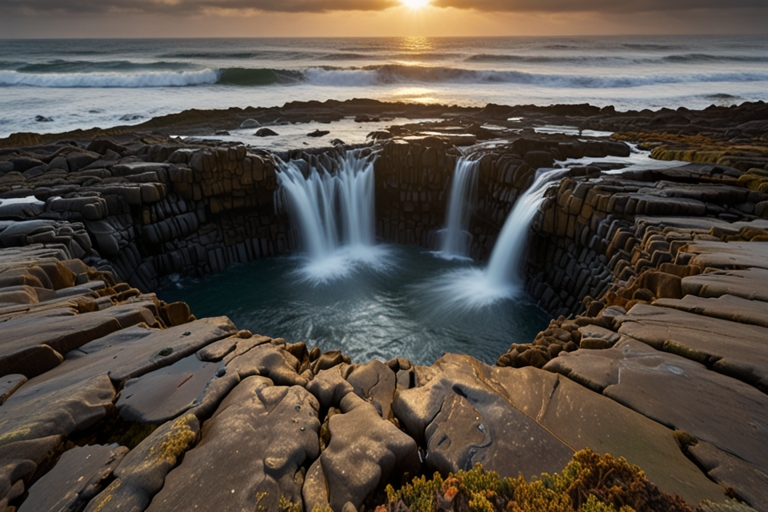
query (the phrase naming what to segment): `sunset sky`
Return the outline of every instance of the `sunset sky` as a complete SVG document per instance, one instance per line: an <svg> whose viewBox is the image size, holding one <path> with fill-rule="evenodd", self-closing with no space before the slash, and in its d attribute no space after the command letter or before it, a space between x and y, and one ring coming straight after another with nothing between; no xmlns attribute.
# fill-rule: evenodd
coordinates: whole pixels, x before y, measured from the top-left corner
<svg viewBox="0 0 768 512"><path fill-rule="evenodd" d="M432 0L424 7L407 6L423 3L428 0L0 0L0 37L218 37L403 36L474 36L636 34L731 34L768 33L768 0Z"/></svg>

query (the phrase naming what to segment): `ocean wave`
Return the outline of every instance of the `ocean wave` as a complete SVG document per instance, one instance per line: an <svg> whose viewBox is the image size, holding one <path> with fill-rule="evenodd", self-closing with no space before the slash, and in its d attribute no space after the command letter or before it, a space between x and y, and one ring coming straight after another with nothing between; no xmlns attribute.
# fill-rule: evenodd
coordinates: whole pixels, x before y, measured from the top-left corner
<svg viewBox="0 0 768 512"><path fill-rule="evenodd" d="M290 70L239 68L227 68L218 70L218 78L217 83L221 85L240 86L262 86L282 84L289 84L306 81L306 75L299 71Z"/></svg>
<svg viewBox="0 0 768 512"><path fill-rule="evenodd" d="M663 61L674 63L687 63L710 62L728 62L751 63L757 63L768 62L768 56L762 55L719 55L695 53L671 55L662 58Z"/></svg>
<svg viewBox="0 0 768 512"><path fill-rule="evenodd" d="M623 57L587 56L557 56L523 55L497 54L475 54L464 59L468 62L490 63L495 62L518 63L591 63L614 62L629 62L629 60Z"/></svg>
<svg viewBox="0 0 768 512"><path fill-rule="evenodd" d="M193 69L195 66L189 63L169 62L164 61L146 62L136 62L123 60L107 61L83 61L53 60L48 62L38 63L31 63L25 64L15 67L15 70L20 73L83 73L106 72L126 72L150 70L162 70L177 71Z"/></svg>
<svg viewBox="0 0 768 512"><path fill-rule="evenodd" d="M628 76L605 76L562 74L541 74L516 71L481 71L456 68L391 65L349 69L319 68L310 69L303 72L305 80L314 84L330 86L366 86L408 83L496 84L501 83L567 88L625 88L661 84L719 82L745 82L768 81L768 73L720 73Z"/></svg>
<svg viewBox="0 0 768 512"><path fill-rule="evenodd" d="M16 71L0 71L0 86L26 86L50 88L140 88L163 87L178 87L211 84L218 83L221 74L218 70L207 69L197 71L175 72L100 73L23 73Z"/></svg>
<svg viewBox="0 0 768 512"><path fill-rule="evenodd" d="M562 88L625 88L666 84L720 82L747 82L768 81L768 72L714 72L706 73L639 75L548 74L517 71L475 70L447 67L430 67L390 64L351 68L330 67L314 67L302 70L292 70L261 68L237 68L207 69L192 71L153 71L122 73L111 72L83 73L24 73L17 71L0 71L0 85L8 86L21 85L43 87L120 87L129 88L213 85L249 87L285 85L301 83L320 86L365 87L404 84L512 84Z"/></svg>

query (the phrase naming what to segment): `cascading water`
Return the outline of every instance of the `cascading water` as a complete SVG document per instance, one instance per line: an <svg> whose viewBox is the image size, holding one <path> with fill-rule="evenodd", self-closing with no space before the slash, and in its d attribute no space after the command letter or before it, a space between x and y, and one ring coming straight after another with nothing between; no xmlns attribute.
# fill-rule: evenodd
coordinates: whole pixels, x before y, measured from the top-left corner
<svg viewBox="0 0 768 512"><path fill-rule="evenodd" d="M504 224L492 253L488 266L485 271L486 280L490 283L498 283L503 286L521 286L523 281L522 273L525 254L527 234L531 223L539 207L543 201L545 193L551 183L564 175L568 170L558 171L541 172L529 189L518 201Z"/></svg>
<svg viewBox="0 0 768 512"><path fill-rule="evenodd" d="M279 198L281 203L287 206L290 215L297 224L303 247L307 254L308 263L304 268L305 277L320 282L347 275L355 265L361 263L375 265L382 251L375 249L375 237L374 158L354 151L349 151L333 159L327 165L317 164L304 173L301 166L307 167L307 161L280 162L277 176L281 186Z"/></svg>
<svg viewBox="0 0 768 512"><path fill-rule="evenodd" d="M430 305L433 311L449 313L465 310L474 310L488 306L500 300L514 297L522 288L522 268L528 230L550 184L563 176L568 170L548 171L540 170L534 183L518 201L505 222L491 256L489 264L485 269L461 269L444 275L429 285Z"/></svg>
<svg viewBox="0 0 768 512"><path fill-rule="evenodd" d="M465 258L469 257L469 253L472 235L468 232L472 202L477 183L477 176L480 160L471 156L460 158L457 162L454 174L447 215L446 227L438 232L440 243L440 254L444 257L453 258L451 257Z"/></svg>

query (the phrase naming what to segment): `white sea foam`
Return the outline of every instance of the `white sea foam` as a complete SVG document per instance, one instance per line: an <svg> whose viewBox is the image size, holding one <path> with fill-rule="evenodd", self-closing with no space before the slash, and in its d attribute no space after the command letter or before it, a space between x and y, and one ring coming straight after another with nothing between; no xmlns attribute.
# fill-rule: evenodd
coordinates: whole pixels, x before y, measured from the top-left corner
<svg viewBox="0 0 768 512"><path fill-rule="evenodd" d="M140 88L163 87L179 87L210 84L215 84L219 79L220 74L218 70L207 69L198 71L170 72L106 73L25 73L14 71L0 71L0 85L7 86L27 86L51 88Z"/></svg>

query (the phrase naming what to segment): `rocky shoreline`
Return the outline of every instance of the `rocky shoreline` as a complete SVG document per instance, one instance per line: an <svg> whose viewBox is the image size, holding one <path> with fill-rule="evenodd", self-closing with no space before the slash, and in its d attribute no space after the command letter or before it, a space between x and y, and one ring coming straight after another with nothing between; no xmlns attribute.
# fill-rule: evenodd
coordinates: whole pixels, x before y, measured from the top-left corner
<svg viewBox="0 0 768 512"><path fill-rule="evenodd" d="M477 463L505 478L560 472L580 449L627 458L662 491L715 510L734 497L761 511L768 502L768 424L765 275L768 270L768 109L763 103L704 110L625 113L585 106L453 108L357 102L288 105L282 109L187 113L154 120L139 128L51 136L17 135L1 142L0 159L0 202L0 217L0 391L0 510L57 510L286 509L289 502L304 509L367 510L383 503L387 483L398 487L417 475L469 470ZM533 224L526 287L539 304L558 318L529 345L514 345L493 368L465 355L447 355L428 368L403 359L364 362L240 330L226 318L196 319L184 303L166 304L153 293L168 276L216 273L237 262L291 253L299 238L275 203L277 155L232 143L171 138L167 135L233 128L250 119L333 120L346 116L384 117L395 110L399 116L441 121L393 127L359 151L376 151L377 236L383 241L429 247L444 218L448 187L461 144L495 141L482 150L477 208L471 221L473 258L486 259L511 208L539 169L570 159L630 156L631 143L652 151L655 158L691 161L676 167L612 172L598 165L574 165L559 187L551 189ZM620 132L611 137L537 133L534 128L551 125ZM289 152L279 158L324 159L333 149Z"/></svg>

